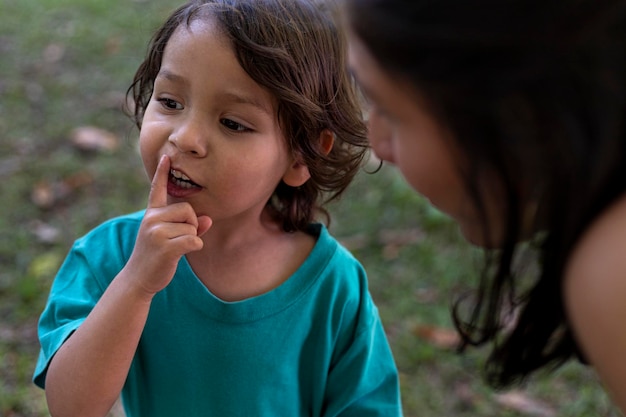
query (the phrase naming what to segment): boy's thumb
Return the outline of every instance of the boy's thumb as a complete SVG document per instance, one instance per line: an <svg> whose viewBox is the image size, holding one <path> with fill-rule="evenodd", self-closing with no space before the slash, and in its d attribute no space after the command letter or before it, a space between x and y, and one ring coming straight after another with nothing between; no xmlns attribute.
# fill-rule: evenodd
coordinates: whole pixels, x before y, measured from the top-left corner
<svg viewBox="0 0 626 417"><path fill-rule="evenodd" d="M200 237L206 233L212 225L212 221L210 217L209 217L205 215L198 217L198 221L197 236Z"/></svg>

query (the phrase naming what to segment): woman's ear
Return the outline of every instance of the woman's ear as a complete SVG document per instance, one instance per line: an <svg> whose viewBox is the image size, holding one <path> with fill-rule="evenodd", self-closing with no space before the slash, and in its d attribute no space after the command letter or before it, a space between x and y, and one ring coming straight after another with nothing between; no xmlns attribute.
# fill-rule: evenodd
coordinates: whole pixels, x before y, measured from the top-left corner
<svg viewBox="0 0 626 417"><path fill-rule="evenodd" d="M283 182L292 187L298 187L304 184L310 177L310 173L307 166L305 164L301 163L299 159L295 159L283 177ZM331 151L334 144L334 133L328 129L324 129L320 134L319 141L320 151L326 155Z"/></svg>

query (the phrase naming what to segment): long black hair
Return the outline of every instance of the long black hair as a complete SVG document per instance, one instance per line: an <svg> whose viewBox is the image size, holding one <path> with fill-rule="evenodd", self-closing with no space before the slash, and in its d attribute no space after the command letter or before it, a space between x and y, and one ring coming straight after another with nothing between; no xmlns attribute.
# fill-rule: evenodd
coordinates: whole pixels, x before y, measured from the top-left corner
<svg viewBox="0 0 626 417"><path fill-rule="evenodd" d="M365 0L346 0L345 10L351 31L364 43L383 69L393 76L409 81L426 101L435 117L452 132L465 160L459 166L477 208L485 206L476 178L486 171L495 173L504 190L505 236L498 249L486 251L486 264L478 290L470 300L469 312L460 301L454 309L454 319L465 345L494 344L487 365L488 380L498 388L523 379L543 365L558 365L579 352L568 322L562 296L563 276L568 259L581 234L604 209L626 191L626 1L620 0ZM524 222L531 207L534 214L533 228L538 267L527 283L514 266L525 238ZM505 321L515 315L512 326Z"/></svg>

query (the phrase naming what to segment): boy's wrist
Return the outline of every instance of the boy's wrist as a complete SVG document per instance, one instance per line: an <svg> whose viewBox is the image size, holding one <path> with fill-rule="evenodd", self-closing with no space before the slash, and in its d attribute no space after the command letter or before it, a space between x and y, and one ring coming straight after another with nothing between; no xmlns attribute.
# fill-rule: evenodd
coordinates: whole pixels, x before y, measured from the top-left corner
<svg viewBox="0 0 626 417"><path fill-rule="evenodd" d="M128 297L131 297L134 301L141 302L151 303L153 298L158 291L155 291L147 287L141 283L141 280L135 279L136 274L124 268L115 279L121 287L123 294Z"/></svg>

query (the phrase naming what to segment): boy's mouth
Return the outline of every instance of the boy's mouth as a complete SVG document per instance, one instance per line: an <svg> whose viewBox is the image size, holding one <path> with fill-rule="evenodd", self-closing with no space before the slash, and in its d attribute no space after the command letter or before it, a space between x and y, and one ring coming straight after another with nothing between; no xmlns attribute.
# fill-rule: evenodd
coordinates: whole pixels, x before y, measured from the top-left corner
<svg viewBox="0 0 626 417"><path fill-rule="evenodd" d="M202 187L194 182L187 176L183 173L179 171L174 169L170 169L170 182L171 182L178 187L187 189L198 188Z"/></svg>

